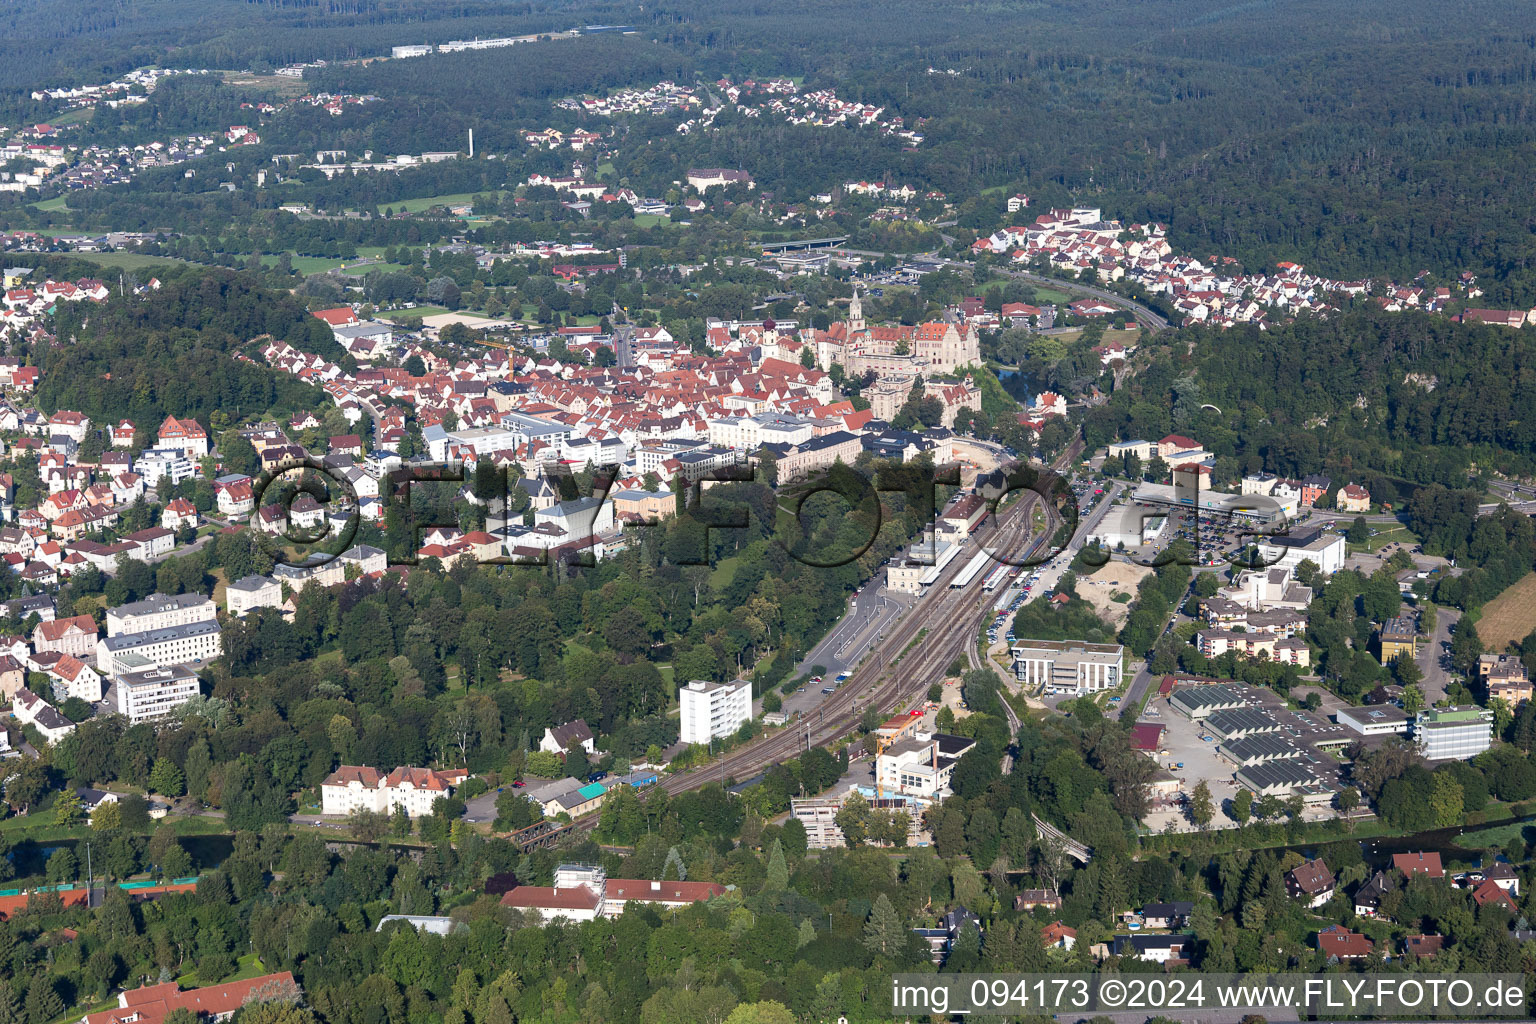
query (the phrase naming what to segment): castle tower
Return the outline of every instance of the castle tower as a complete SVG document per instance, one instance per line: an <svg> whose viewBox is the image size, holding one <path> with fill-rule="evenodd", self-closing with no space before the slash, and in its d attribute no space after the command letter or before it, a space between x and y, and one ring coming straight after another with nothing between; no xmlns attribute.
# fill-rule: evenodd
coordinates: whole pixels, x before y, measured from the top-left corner
<svg viewBox="0 0 1536 1024"><path fill-rule="evenodd" d="M850 303L847 326L847 331L850 336L865 329L861 297L857 285L855 285Z"/></svg>

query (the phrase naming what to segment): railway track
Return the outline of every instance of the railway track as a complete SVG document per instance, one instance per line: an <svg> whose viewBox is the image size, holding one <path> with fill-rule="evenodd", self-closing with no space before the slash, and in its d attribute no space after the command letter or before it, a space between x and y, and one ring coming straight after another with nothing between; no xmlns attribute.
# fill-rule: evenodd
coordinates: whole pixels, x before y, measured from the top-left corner
<svg viewBox="0 0 1536 1024"><path fill-rule="evenodd" d="M943 675L951 661L974 648L983 616L989 611L993 595L983 590L979 577L963 588L951 589L950 585L969 559L957 557L906 616L889 628L883 642L813 714L796 721L792 727L686 772L664 776L656 785L668 793L682 793L712 783L752 777L815 746L825 745L853 731L869 706L888 714L900 703L917 697ZM1030 492L993 514L994 526L977 543L983 548L1026 559L1038 553L1061 525L1057 515L1038 493ZM573 823L569 832L583 835L596 827L598 815L594 814ZM1056 470L1076 459L1083 448L1079 439L1051 467ZM1035 530L1034 510L1045 507L1043 529Z"/></svg>

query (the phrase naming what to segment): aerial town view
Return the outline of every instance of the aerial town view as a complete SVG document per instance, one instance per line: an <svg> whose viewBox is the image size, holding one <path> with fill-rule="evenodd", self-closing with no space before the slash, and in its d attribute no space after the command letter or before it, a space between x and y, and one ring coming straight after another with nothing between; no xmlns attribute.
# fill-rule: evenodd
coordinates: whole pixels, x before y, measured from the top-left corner
<svg viewBox="0 0 1536 1024"><path fill-rule="evenodd" d="M862 1024L977 1020L1113 1024L1536 1019L1536 20L1519 0L1061 0L988 4L592 0L9 0L0 11L0 576L0 1024Z"/></svg>

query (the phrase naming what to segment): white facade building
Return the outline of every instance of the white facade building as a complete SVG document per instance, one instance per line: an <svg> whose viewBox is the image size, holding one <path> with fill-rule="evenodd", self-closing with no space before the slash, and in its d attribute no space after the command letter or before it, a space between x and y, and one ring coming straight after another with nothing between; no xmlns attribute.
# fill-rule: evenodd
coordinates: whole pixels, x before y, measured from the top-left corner
<svg viewBox="0 0 1536 1024"><path fill-rule="evenodd" d="M454 787L468 775L460 770L445 772L406 766L398 767L386 775L375 768L343 765L321 782L322 814L343 816L361 809L390 815L400 808L411 818L429 815L436 800L450 795Z"/></svg>
<svg viewBox="0 0 1536 1024"><path fill-rule="evenodd" d="M199 681L197 676L183 665L163 667L158 666L118 674L114 681L117 711L126 717L132 725L168 717L173 711L199 693Z"/></svg>
<svg viewBox="0 0 1536 1024"><path fill-rule="evenodd" d="M880 792L889 795L898 795L929 799L941 799L949 793L949 784L954 766L961 756L974 746L975 740L944 734L917 733L913 736L898 739L877 756L875 769Z"/></svg>
<svg viewBox="0 0 1536 1024"><path fill-rule="evenodd" d="M1080 695L1118 687L1122 680L1124 648L1116 644L1100 644L1075 641L1053 641L1023 640L1011 647L1016 677L1027 686L1042 686L1048 694Z"/></svg>
<svg viewBox="0 0 1536 1024"><path fill-rule="evenodd" d="M134 464L134 471L142 477L146 490L153 491L157 489L162 478L169 478L173 485L191 477L196 473L196 466L181 449L151 449L143 452Z"/></svg>
<svg viewBox="0 0 1536 1024"><path fill-rule="evenodd" d="M1491 741L1493 714L1491 710L1473 705L1424 710L1419 712L1414 722L1413 733L1421 755L1429 761L1456 759L1467 760L1489 749Z"/></svg>
<svg viewBox="0 0 1536 1024"><path fill-rule="evenodd" d="M199 662L222 655L222 633L217 621L125 634L101 639L96 646L97 669L112 676L139 667L136 663L127 660L131 654L159 666Z"/></svg>
<svg viewBox="0 0 1536 1024"><path fill-rule="evenodd" d="M1265 567L1284 569L1293 574L1302 561L1310 560L1327 576L1343 568L1346 552L1346 540L1341 534L1319 530L1302 536L1274 536L1262 540L1257 544L1259 558Z"/></svg>
<svg viewBox="0 0 1536 1024"><path fill-rule="evenodd" d="M693 744L707 744L713 739L730 735L751 718L752 705L751 682L745 679L739 679L729 683L693 680L679 690L681 724L680 741Z"/></svg>
<svg viewBox="0 0 1536 1024"><path fill-rule="evenodd" d="M158 594L108 610L106 614L107 637L144 632L213 621L217 619L216 606L210 597L200 594L189 593L173 596Z"/></svg>
<svg viewBox="0 0 1536 1024"><path fill-rule="evenodd" d="M274 577L251 575L231 583L226 586L226 610L232 616L242 616L255 609L280 607L282 603L281 585Z"/></svg>

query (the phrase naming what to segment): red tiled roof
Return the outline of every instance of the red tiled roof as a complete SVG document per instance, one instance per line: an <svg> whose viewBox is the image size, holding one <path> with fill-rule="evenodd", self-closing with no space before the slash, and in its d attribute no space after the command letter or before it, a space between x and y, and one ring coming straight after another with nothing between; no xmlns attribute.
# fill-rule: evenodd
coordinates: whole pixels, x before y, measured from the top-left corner
<svg viewBox="0 0 1536 1024"><path fill-rule="evenodd" d="M377 769L361 766L349 766L343 765L323 780L322 785L337 786L343 786L355 781L368 788L376 788L383 776Z"/></svg>
<svg viewBox="0 0 1536 1024"><path fill-rule="evenodd" d="M699 902L726 893L725 886L712 882L662 881L609 878L606 890L608 897L615 900L630 900L640 902Z"/></svg>
<svg viewBox="0 0 1536 1024"><path fill-rule="evenodd" d="M196 1016L212 1018L233 1013L261 989L298 989L292 973L285 971L256 978L197 989L182 991L176 982L167 982L124 992L119 998L121 1007L86 1015L84 1024L157 1024L174 1009L187 1009Z"/></svg>
<svg viewBox="0 0 1536 1024"><path fill-rule="evenodd" d="M55 642L66 636L72 627L93 635L97 635L97 626L91 615L80 615L39 623L36 630L36 635L48 642Z"/></svg>
<svg viewBox="0 0 1536 1024"><path fill-rule="evenodd" d="M23 893L19 895L0 897L0 920L4 920L16 913L25 909L31 896L36 894ZM70 906L83 905L86 900L86 889L82 887L57 893L66 907Z"/></svg>
<svg viewBox="0 0 1536 1024"><path fill-rule="evenodd" d="M1410 877L1416 874L1425 874L1432 878L1444 877L1444 871L1439 852L1393 854L1393 866L1405 876Z"/></svg>
<svg viewBox="0 0 1536 1024"><path fill-rule="evenodd" d="M356 313L349 307L340 307L326 310L314 311L312 315L334 327L343 326L357 322Z"/></svg>
<svg viewBox="0 0 1536 1024"><path fill-rule="evenodd" d="M1053 945L1061 941L1065 937L1076 938L1076 930L1058 920L1048 925L1041 930L1041 937L1044 944Z"/></svg>
<svg viewBox="0 0 1536 1024"><path fill-rule="evenodd" d="M1348 930L1340 925L1335 925L1317 933L1317 948L1326 954L1346 958L1364 957L1370 954L1374 945L1368 937Z"/></svg>
<svg viewBox="0 0 1536 1024"><path fill-rule="evenodd" d="M501 901L502 906L525 909L568 910L595 910L598 905L598 894L586 886L559 888L536 886L519 886L503 894Z"/></svg>
<svg viewBox="0 0 1536 1024"><path fill-rule="evenodd" d="M1506 891L1491 879L1486 879L1473 890L1472 895L1475 903L1480 907L1492 903L1503 905L1512 912L1517 910L1516 904Z"/></svg>

